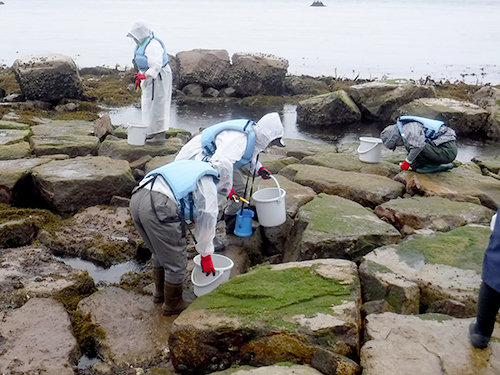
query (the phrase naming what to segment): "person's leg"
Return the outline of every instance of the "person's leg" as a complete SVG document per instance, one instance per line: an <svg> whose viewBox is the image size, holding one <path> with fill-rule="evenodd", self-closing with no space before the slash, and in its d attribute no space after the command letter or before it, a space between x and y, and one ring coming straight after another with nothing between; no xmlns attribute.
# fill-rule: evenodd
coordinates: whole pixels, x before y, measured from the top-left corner
<svg viewBox="0 0 500 375"><path fill-rule="evenodd" d="M451 141L440 145L436 146L430 142L426 144L425 148L423 149L411 165L411 168L414 170L428 166L437 166L441 164L445 164L453 162L457 155L458 148L455 141Z"/></svg>
<svg viewBox="0 0 500 375"><path fill-rule="evenodd" d="M171 219L178 219L176 202L170 199L163 194L157 192L146 190L138 207L132 206L139 217L141 226L151 246L157 262L164 270L164 287L163 291L164 299L164 303L162 307L164 315L173 315L178 314L188 306L190 302L183 299L182 293L185 274L187 266L187 259L186 238L183 234L181 222L177 221L165 223L160 222ZM153 205L156 211L156 215L153 209Z"/></svg>
<svg viewBox="0 0 500 375"><path fill-rule="evenodd" d="M482 349L487 347L493 332L497 314L500 308L500 293L487 285L486 283L482 282L479 293L477 308L477 319L470 324L470 338L474 347Z"/></svg>

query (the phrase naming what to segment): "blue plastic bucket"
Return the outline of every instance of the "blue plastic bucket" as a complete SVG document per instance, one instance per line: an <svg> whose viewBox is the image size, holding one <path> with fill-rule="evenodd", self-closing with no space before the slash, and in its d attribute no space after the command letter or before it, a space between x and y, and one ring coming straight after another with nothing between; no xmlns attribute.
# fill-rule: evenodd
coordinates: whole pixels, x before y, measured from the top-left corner
<svg viewBox="0 0 500 375"><path fill-rule="evenodd" d="M240 237L247 237L253 234L253 230L252 225L252 221L254 214L253 210L247 209L241 209L237 211L236 218L236 222L235 227L234 234Z"/></svg>

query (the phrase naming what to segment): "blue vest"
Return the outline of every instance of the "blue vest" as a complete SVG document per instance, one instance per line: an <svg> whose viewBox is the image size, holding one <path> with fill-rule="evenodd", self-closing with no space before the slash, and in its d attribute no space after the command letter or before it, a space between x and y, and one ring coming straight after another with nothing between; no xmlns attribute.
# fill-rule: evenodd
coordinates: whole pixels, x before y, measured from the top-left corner
<svg viewBox="0 0 500 375"><path fill-rule="evenodd" d="M253 128L256 124L252 120L242 119L238 119L236 120L231 120L219 123L209 127L203 130L202 133L201 145L206 159L210 158L215 153L216 149L215 138L221 132L227 130L233 130L242 132L247 134L247 145L244 154L240 160L234 163L233 168L237 169L249 163L253 154L255 143L255 133Z"/></svg>
<svg viewBox="0 0 500 375"><path fill-rule="evenodd" d="M142 71L146 71L149 67L147 58L145 55L145 50L151 41L153 39L157 40L161 45L163 49L163 62L162 67L166 66L169 60L165 47L162 41L151 34L140 46L136 46L134 53L134 59L138 67Z"/></svg>
<svg viewBox="0 0 500 375"><path fill-rule="evenodd" d="M402 116L398 119L397 124L400 134L403 135L403 131L402 128L404 124L411 122L418 122L424 126L424 130L425 134L426 142L429 140L435 139L437 134L441 127L446 124L442 121L422 117L414 116Z"/></svg>
<svg viewBox="0 0 500 375"><path fill-rule="evenodd" d="M144 179L160 175L163 177L171 189L178 204L179 212L186 218L193 220L195 209L192 199L192 193L196 188L196 184L199 179L206 175L212 175L217 182L218 180L218 173L209 163L200 161L188 160L179 160L155 169L147 174Z"/></svg>

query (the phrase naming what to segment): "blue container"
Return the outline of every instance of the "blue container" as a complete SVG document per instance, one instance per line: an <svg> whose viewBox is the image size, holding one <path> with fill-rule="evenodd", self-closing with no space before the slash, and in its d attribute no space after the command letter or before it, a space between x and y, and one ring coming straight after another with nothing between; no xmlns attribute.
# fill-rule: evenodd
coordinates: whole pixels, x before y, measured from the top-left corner
<svg viewBox="0 0 500 375"><path fill-rule="evenodd" d="M247 209L239 209L236 214L236 222L235 227L234 234L240 237L247 237L252 235L253 231L252 224L252 220L254 215L254 211Z"/></svg>

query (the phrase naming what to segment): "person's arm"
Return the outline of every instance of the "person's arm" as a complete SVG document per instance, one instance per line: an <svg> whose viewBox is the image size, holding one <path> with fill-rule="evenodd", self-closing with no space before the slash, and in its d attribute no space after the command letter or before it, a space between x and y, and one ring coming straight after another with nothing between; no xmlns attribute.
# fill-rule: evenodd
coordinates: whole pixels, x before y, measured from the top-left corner
<svg viewBox="0 0 500 375"><path fill-rule="evenodd" d="M411 122L404 125L403 128L402 136L405 141L405 146L408 150L408 154L405 161L411 165L416 158L425 147L425 138L424 127L419 123L415 122Z"/></svg>
<svg viewBox="0 0 500 375"><path fill-rule="evenodd" d="M155 80L162 68L163 62L163 48L161 45L161 43L153 39L146 48L144 53L148 60L148 70L144 74L153 78Z"/></svg>
<svg viewBox="0 0 500 375"><path fill-rule="evenodd" d="M197 188L193 193L193 198L196 209L194 220L195 222L194 236L197 242L195 245L196 250L202 257L213 254L214 250L213 244L213 240L215 236L218 212L218 208L217 189L212 176L203 176L197 183Z"/></svg>

